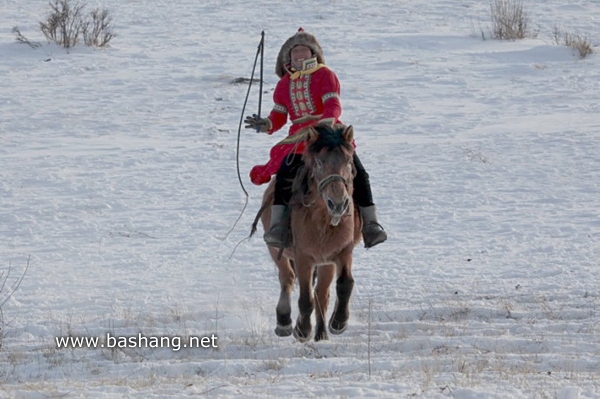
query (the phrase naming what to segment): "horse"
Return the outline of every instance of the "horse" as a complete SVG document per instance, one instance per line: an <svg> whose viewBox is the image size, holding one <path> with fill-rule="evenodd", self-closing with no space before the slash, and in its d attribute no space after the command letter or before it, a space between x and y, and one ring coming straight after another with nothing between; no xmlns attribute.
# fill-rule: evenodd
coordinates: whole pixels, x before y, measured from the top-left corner
<svg viewBox="0 0 600 399"><path fill-rule="evenodd" d="M316 324L315 341L328 340L328 334L325 321L330 295L330 285L336 275L336 301L334 310L329 321L329 332L336 335L344 332L347 328L349 316L349 303L354 284L352 273L353 248L361 241L361 219L352 199L354 170L353 155L353 126L335 125L317 125L293 136L305 137L306 148L302 156L304 165L298 172L292 185L294 193L290 202L290 216L291 242L289 247L280 249L268 246L268 250L279 271L280 295L276 308L277 325L275 329L276 336L284 337L292 335L301 342L309 341L312 332L311 315L316 307ZM264 230L270 225L270 212L263 212L273 204L276 179L272 179L263 196L262 206L255 218L252 235L260 217ZM298 315L296 325L292 329L291 308L291 295L296 278L299 286Z"/></svg>

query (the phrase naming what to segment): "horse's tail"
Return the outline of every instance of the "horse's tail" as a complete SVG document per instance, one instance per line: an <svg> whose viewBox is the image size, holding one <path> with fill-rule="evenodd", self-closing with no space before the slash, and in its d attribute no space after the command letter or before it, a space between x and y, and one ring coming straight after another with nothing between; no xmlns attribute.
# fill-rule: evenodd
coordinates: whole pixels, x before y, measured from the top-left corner
<svg viewBox="0 0 600 399"><path fill-rule="evenodd" d="M269 205L268 203L263 203L261 207L258 211L251 227L250 237L252 237L256 232L258 223L262 214Z"/></svg>

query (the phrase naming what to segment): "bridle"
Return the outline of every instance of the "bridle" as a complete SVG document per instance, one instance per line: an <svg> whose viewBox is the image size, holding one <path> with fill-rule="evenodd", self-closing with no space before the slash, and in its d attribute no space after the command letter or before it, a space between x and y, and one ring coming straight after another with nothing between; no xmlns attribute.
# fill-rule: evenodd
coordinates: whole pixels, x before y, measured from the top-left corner
<svg viewBox="0 0 600 399"><path fill-rule="evenodd" d="M347 189L349 184L348 182L344 177L338 174L332 174L325 177L318 182L318 190L319 196L323 197L322 196L322 191L330 184L336 181L340 181L344 183L344 184Z"/></svg>

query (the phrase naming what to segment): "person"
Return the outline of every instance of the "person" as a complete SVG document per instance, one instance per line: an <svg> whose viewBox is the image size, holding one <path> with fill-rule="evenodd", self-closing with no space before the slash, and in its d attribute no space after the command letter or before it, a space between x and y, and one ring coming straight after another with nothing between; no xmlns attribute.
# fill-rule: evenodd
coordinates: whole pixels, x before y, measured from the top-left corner
<svg viewBox="0 0 600 399"><path fill-rule="evenodd" d="M289 130L290 136L300 132L307 127L319 124L339 124L342 111L340 99L340 83L335 73L325 65L323 51L315 36L300 29L283 44L277 58L275 72L280 79L276 86L273 96L274 106L267 118L261 118L255 114L245 118L245 127L272 135L286 124L289 116L292 124ZM280 248L288 246L289 236L289 212L288 205L292 197L292 181L296 173L303 163L301 158L306 146L304 142L292 144L278 144L271 149L268 164L254 166L250 172L251 181L258 186L271 180L272 175L276 173L274 203L271 207L271 220L269 229L264 233L264 241L271 246ZM356 171L353 199L358 206L363 222L362 234L365 247L369 248L387 240L387 234L378 221L370 187L369 176L355 152L353 159Z"/></svg>

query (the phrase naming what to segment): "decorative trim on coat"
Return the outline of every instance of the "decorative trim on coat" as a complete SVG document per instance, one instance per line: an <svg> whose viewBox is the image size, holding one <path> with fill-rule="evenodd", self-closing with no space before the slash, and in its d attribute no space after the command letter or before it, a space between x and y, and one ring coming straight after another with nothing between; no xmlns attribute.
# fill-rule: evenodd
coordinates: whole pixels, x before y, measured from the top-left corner
<svg viewBox="0 0 600 399"><path fill-rule="evenodd" d="M335 92L331 92L324 94L322 97L322 102L325 103L328 99L335 98L339 98L338 94Z"/></svg>
<svg viewBox="0 0 600 399"><path fill-rule="evenodd" d="M289 86L291 102L294 108L294 114L301 117L309 114L313 114L316 110L315 106L313 103L310 88L311 74L301 76L297 79L291 80Z"/></svg>
<svg viewBox="0 0 600 399"><path fill-rule="evenodd" d="M280 113L285 114L287 115L288 111L286 106L279 104L274 104L273 109L275 111Z"/></svg>

